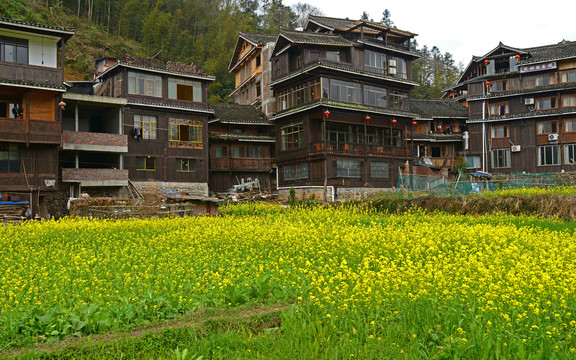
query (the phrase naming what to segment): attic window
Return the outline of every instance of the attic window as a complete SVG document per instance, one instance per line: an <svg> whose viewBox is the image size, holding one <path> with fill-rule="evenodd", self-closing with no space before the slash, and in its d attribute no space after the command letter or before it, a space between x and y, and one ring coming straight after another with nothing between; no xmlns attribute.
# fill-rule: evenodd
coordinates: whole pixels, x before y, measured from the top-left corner
<svg viewBox="0 0 576 360"><path fill-rule="evenodd" d="M183 100L197 102L202 102L202 84L198 81L193 81L181 79L169 78L168 85L168 96L170 99Z"/></svg>

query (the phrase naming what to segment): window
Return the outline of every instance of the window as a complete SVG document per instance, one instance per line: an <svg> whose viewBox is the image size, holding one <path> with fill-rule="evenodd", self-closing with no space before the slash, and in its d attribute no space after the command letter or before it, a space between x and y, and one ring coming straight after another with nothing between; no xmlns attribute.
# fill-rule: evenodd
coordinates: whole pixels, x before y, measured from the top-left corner
<svg viewBox="0 0 576 360"><path fill-rule="evenodd" d="M564 146L564 163L570 165L575 165L576 163L576 144L567 144L565 145Z"/></svg>
<svg viewBox="0 0 576 360"><path fill-rule="evenodd" d="M361 161L355 160L337 160L337 177L356 178L360 178L361 166Z"/></svg>
<svg viewBox="0 0 576 360"><path fill-rule="evenodd" d="M27 39L21 39L3 36L0 36L0 61L13 63L24 64L28 64L28 51L29 45Z"/></svg>
<svg viewBox="0 0 576 360"><path fill-rule="evenodd" d="M327 138L329 142L333 142L344 143L349 142L349 139L351 139L352 132L351 127L344 125L327 125Z"/></svg>
<svg viewBox="0 0 576 360"><path fill-rule="evenodd" d="M281 72L280 60L279 59L275 59L274 62L274 72L275 76L279 76Z"/></svg>
<svg viewBox="0 0 576 360"><path fill-rule="evenodd" d="M337 101L340 101L354 103L362 103L361 94L361 89L359 84L353 82L338 80L330 79L330 99Z"/></svg>
<svg viewBox="0 0 576 360"><path fill-rule="evenodd" d="M431 157L434 158L441 158L446 156L446 146L442 145L437 145L439 146L432 146L431 149Z"/></svg>
<svg viewBox="0 0 576 360"><path fill-rule="evenodd" d="M244 146L232 146L232 157L237 158L242 158L246 157L246 147Z"/></svg>
<svg viewBox="0 0 576 360"><path fill-rule="evenodd" d="M562 107L575 107L576 105L576 95L572 94L570 95L566 95L562 96Z"/></svg>
<svg viewBox="0 0 576 360"><path fill-rule="evenodd" d="M141 73L135 72L128 72L128 90L129 94L143 95L150 96L158 97L162 97L162 80L160 76Z"/></svg>
<svg viewBox="0 0 576 360"><path fill-rule="evenodd" d="M562 71L560 77L561 75L561 82L563 83L572 82L576 82L576 70L568 70L566 71Z"/></svg>
<svg viewBox="0 0 576 360"><path fill-rule="evenodd" d="M256 96L257 98L261 97L261 82L257 82L255 85Z"/></svg>
<svg viewBox="0 0 576 360"><path fill-rule="evenodd" d="M389 102L389 107L395 109L407 110L408 108L408 93L399 91L390 91Z"/></svg>
<svg viewBox="0 0 576 360"><path fill-rule="evenodd" d="M509 137L508 130L509 129L507 125L500 125L498 126L493 126L492 129L492 138L505 138Z"/></svg>
<svg viewBox="0 0 576 360"><path fill-rule="evenodd" d="M256 58L256 67L260 67L261 65L261 57L259 54Z"/></svg>
<svg viewBox="0 0 576 360"><path fill-rule="evenodd" d="M228 155L228 153L227 146L215 146L215 157L227 157Z"/></svg>
<svg viewBox="0 0 576 360"><path fill-rule="evenodd" d="M385 72L386 64L386 55L384 54L368 50L365 50L365 70L370 72L379 73L383 74Z"/></svg>
<svg viewBox="0 0 576 360"><path fill-rule="evenodd" d="M302 66L302 62L301 55L298 55L296 58L296 69L298 69Z"/></svg>
<svg viewBox="0 0 576 360"><path fill-rule="evenodd" d="M385 107L387 106L387 89L373 86L366 85L364 88L364 105L371 105Z"/></svg>
<svg viewBox="0 0 576 360"><path fill-rule="evenodd" d="M384 132L384 139L385 145L391 146L390 145L390 141L391 139L392 140L392 146L395 147L402 147L404 144L404 140L402 134L402 130L400 129L392 129L392 139L390 133L390 129L385 127Z"/></svg>
<svg viewBox="0 0 576 360"><path fill-rule="evenodd" d="M184 79L168 78L168 96L170 99L183 100L197 102L202 102L202 84L198 81L193 81Z"/></svg>
<svg viewBox="0 0 576 360"><path fill-rule="evenodd" d="M333 61L340 62L340 52L338 51L326 51L326 59L329 60Z"/></svg>
<svg viewBox="0 0 576 360"><path fill-rule="evenodd" d="M508 148L504 149L496 149L492 150L492 167L495 168L509 168L511 165L510 150L511 149Z"/></svg>
<svg viewBox="0 0 576 360"><path fill-rule="evenodd" d="M304 129L303 124L296 124L294 125L288 126L281 129L281 140L282 150L288 150L295 149L303 147L303 140Z"/></svg>
<svg viewBox="0 0 576 360"><path fill-rule="evenodd" d="M544 74L536 77L535 84L537 86L542 86L551 85L555 84L555 81L554 74Z"/></svg>
<svg viewBox="0 0 576 360"><path fill-rule="evenodd" d="M293 164L285 165L284 168L284 180L288 180L307 179L308 177L308 163L296 163L298 164Z"/></svg>
<svg viewBox="0 0 576 360"><path fill-rule="evenodd" d="M497 92L506 91L507 89L507 80L495 80L497 81L493 81L490 85L490 91L493 92Z"/></svg>
<svg viewBox="0 0 576 360"><path fill-rule="evenodd" d="M559 145L548 145L546 146L541 146L537 147L537 166L555 165L559 165Z"/></svg>
<svg viewBox="0 0 576 360"><path fill-rule="evenodd" d="M177 172L194 172L195 170L195 159L186 159L180 158L182 159L176 159Z"/></svg>
<svg viewBox="0 0 576 360"><path fill-rule="evenodd" d="M565 132L576 132L576 119L568 119L566 120L565 121Z"/></svg>
<svg viewBox="0 0 576 360"><path fill-rule="evenodd" d="M310 60L312 61L316 61L320 59L320 54L321 53L312 51L311 53L310 51Z"/></svg>
<svg viewBox="0 0 576 360"><path fill-rule="evenodd" d="M278 111L284 110L303 104L312 100L316 100L320 98L320 79L316 79L309 83L305 83L297 85L289 89L278 92L277 99L277 107Z"/></svg>
<svg viewBox="0 0 576 360"><path fill-rule="evenodd" d="M310 100L312 101L320 99L321 95L321 84L320 79L316 79L310 83Z"/></svg>
<svg viewBox="0 0 576 360"><path fill-rule="evenodd" d="M537 99L536 105L538 110L543 110L552 109L557 107L556 101L556 97L549 97L545 98L541 98Z"/></svg>
<svg viewBox="0 0 576 360"><path fill-rule="evenodd" d="M400 78L406 79L407 77L407 70L406 63L405 59L396 57L390 57L388 60L388 75L389 75Z"/></svg>
<svg viewBox="0 0 576 360"><path fill-rule="evenodd" d="M558 133L558 130L557 121L544 121L546 122L541 122L537 123L537 134L545 134Z"/></svg>
<svg viewBox="0 0 576 360"><path fill-rule="evenodd" d="M152 139L152 140L157 138L157 120L156 116L134 115L134 129L141 129L141 135L142 139Z"/></svg>
<svg viewBox="0 0 576 360"><path fill-rule="evenodd" d="M175 141L197 143L202 143L202 125L200 121L191 121L174 119L170 119L169 130L170 128L169 139L171 141Z"/></svg>
<svg viewBox="0 0 576 360"><path fill-rule="evenodd" d="M0 143L0 173L16 173L20 172L20 155L18 145L16 144Z"/></svg>
<svg viewBox="0 0 576 360"><path fill-rule="evenodd" d="M156 167L156 158L154 157L147 156L145 157L136 157L136 170L141 171L155 171Z"/></svg>
<svg viewBox="0 0 576 360"><path fill-rule="evenodd" d="M0 101L0 118L10 118L14 119L19 118L19 119L23 118L23 109L22 105L18 102L12 101Z"/></svg>
<svg viewBox="0 0 576 360"><path fill-rule="evenodd" d="M248 147L248 154L247 152L248 158L259 158L260 156L259 147Z"/></svg>
<svg viewBox="0 0 576 360"><path fill-rule="evenodd" d="M370 163L370 176L373 178L388 178L388 163L386 162L378 161L374 161Z"/></svg>
<svg viewBox="0 0 576 360"><path fill-rule="evenodd" d="M496 116L505 115L509 113L509 106L508 102L503 102L505 103L498 103L490 104L490 108L489 106L491 116Z"/></svg>

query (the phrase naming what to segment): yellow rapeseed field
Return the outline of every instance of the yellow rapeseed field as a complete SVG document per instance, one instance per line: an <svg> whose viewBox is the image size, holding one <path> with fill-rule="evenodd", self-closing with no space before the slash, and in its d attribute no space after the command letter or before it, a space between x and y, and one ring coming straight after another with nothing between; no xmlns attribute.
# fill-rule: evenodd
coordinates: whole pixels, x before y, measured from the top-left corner
<svg viewBox="0 0 576 360"><path fill-rule="evenodd" d="M400 322L406 331L405 345L413 341L435 341L435 346L482 344L490 336L501 346L521 346L536 341L547 341L567 352L574 351L576 330L576 241L572 230L535 225L531 219L499 215L472 217L418 212L396 215L363 212L357 209L330 208L280 210L272 205L244 205L226 216L114 221L68 219L55 222L31 222L21 226L0 226L0 339L8 340L22 333L60 336L77 332L91 332L153 318L164 318L203 306L234 306L248 302L292 301L316 313L326 326L333 326L336 331L357 333L367 342L382 339L387 321ZM258 213L254 216L236 215L242 213Z"/></svg>

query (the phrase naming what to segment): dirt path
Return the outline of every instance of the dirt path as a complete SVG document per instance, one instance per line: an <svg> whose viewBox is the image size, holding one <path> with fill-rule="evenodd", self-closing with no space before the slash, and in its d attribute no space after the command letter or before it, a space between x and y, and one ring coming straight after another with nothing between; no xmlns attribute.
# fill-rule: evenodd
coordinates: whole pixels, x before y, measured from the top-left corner
<svg viewBox="0 0 576 360"><path fill-rule="evenodd" d="M288 304L283 303L264 306L264 305L246 309L223 309L211 310L204 309L185 314L176 319L161 322L148 327L137 329L130 331L118 331L101 334L93 334L89 336L76 338L69 338L59 342L50 344L40 344L32 346L20 348L10 351L0 352L0 358L20 356L28 353L51 352L58 350L63 350L92 343L100 345L126 339L137 339L149 334L158 333L166 329L176 329L199 326L209 321L220 320L225 320L244 319L276 313L287 309L294 304Z"/></svg>

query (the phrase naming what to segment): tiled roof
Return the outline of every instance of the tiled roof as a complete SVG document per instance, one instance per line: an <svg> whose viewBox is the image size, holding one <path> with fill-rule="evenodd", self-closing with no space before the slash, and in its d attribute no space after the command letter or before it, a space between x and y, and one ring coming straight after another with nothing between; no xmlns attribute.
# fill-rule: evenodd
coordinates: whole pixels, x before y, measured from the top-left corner
<svg viewBox="0 0 576 360"><path fill-rule="evenodd" d="M255 107L251 105L243 105L233 104L217 103L210 105L214 112L214 117L219 121L223 123L251 124L268 125L272 125L272 123Z"/></svg>
<svg viewBox="0 0 576 360"><path fill-rule="evenodd" d="M337 18L325 17L321 16L309 15L308 21L318 24L331 30L342 32L347 31L361 24L364 24L373 28L378 29L381 31L387 31L401 35L412 37L418 35L413 33L395 28L388 27L380 23L362 20L354 20Z"/></svg>
<svg viewBox="0 0 576 360"><path fill-rule="evenodd" d="M179 62L172 62L170 61L164 62L160 60L154 59L135 57L130 55L126 55L116 61L116 63L97 76L97 78L102 78L106 74L119 67L124 67L147 70L156 72L160 72L196 78L211 81L215 80L215 77L210 75L206 75L204 69L193 64L189 65Z"/></svg>
<svg viewBox="0 0 576 360"><path fill-rule="evenodd" d="M522 59L519 63L519 65L523 65L548 61L558 60L568 58L576 57L576 41L563 41L557 44L536 47L523 49L525 51L530 53L531 57L527 59Z"/></svg>
<svg viewBox="0 0 576 360"><path fill-rule="evenodd" d="M461 141L464 135L460 134L419 134L415 133L411 136L413 136L414 140L421 140L433 142L448 142Z"/></svg>
<svg viewBox="0 0 576 360"><path fill-rule="evenodd" d="M275 42L275 41L277 37L276 35L264 34L252 33L248 33L240 32L239 35L241 37L252 43L259 45L263 45L269 42Z"/></svg>
<svg viewBox="0 0 576 360"><path fill-rule="evenodd" d="M213 139L224 140L239 141L256 142L260 142L275 143L275 137L267 135L245 134L229 133L213 132L209 132L210 138Z"/></svg>
<svg viewBox="0 0 576 360"><path fill-rule="evenodd" d="M12 80L8 79L0 78L0 84L6 84L20 87L39 88L50 90L62 91L66 91L66 87L63 83L61 84L39 83L23 80Z"/></svg>
<svg viewBox="0 0 576 360"><path fill-rule="evenodd" d="M491 116L485 119L470 119L466 122L471 123L492 122L503 121L508 121L525 119L538 118L544 118L552 116L567 115L571 115L576 114L576 107L572 107L570 108L566 108L547 110L535 111L497 116Z"/></svg>
<svg viewBox="0 0 576 360"><path fill-rule="evenodd" d="M424 118L468 118L468 109L463 105L455 101L436 99L412 99L410 102L411 110Z"/></svg>
<svg viewBox="0 0 576 360"><path fill-rule="evenodd" d="M300 44L313 44L344 46L352 46L353 43L339 35L326 34L309 32L297 31L281 31L280 35L284 37L293 43Z"/></svg>
<svg viewBox="0 0 576 360"><path fill-rule="evenodd" d="M70 37L74 34L76 30L74 29L56 26L42 24L26 21L4 17L0 17L0 25L8 25L14 27L25 29L38 30L45 32L49 32L57 34L64 37Z"/></svg>

